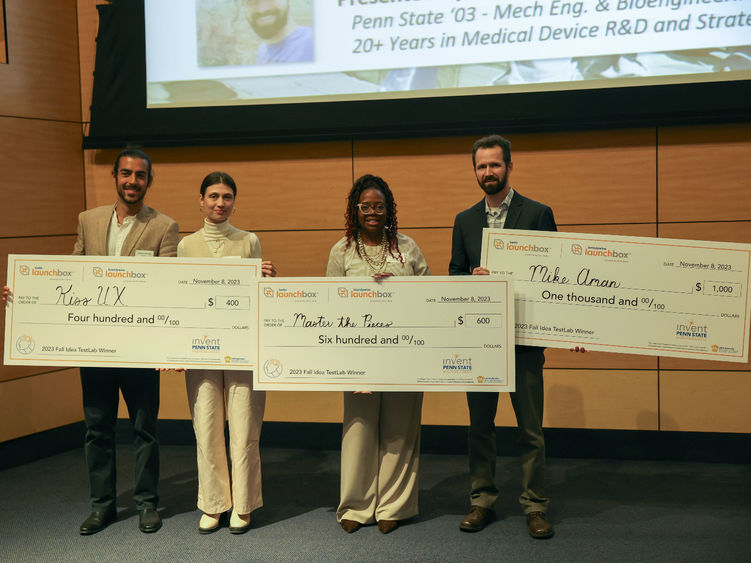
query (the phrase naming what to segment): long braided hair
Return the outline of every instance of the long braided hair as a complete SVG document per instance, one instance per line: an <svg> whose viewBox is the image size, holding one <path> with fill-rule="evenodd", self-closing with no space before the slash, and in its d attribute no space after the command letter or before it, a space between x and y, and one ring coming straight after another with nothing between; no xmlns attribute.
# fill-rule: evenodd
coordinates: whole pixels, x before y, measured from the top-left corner
<svg viewBox="0 0 751 563"><path fill-rule="evenodd" d="M365 174L356 180L348 196L348 206L345 215L345 233L348 247L353 243L359 230L358 209L357 205L362 193L369 189L375 189L382 193L385 199L386 211L386 219L384 227L384 232L388 242L390 255L404 264L404 259L398 247L397 234L397 225L396 204L392 193L387 183L380 177L369 174ZM359 256L361 251L356 247Z"/></svg>

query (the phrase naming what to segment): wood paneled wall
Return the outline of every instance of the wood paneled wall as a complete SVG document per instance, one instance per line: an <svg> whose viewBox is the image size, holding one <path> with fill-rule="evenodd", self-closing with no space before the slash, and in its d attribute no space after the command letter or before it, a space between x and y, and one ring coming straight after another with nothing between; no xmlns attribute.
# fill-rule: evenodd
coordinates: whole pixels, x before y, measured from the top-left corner
<svg viewBox="0 0 751 563"><path fill-rule="evenodd" d="M4 3L0 1L0 64L7 63L6 42L5 33L5 26Z"/></svg>
<svg viewBox="0 0 751 563"><path fill-rule="evenodd" d="M77 5L75 0L5 0L7 37L8 64L0 64L0 189L4 197L2 220L0 224L0 277L6 280L7 253L70 254L74 240L76 219L85 202L83 157L81 147L81 101L78 61ZM83 419L77 370L1 366L0 372L0 441L6 440L75 422ZM0 322L0 337L4 338L4 314Z"/></svg>
<svg viewBox="0 0 751 563"><path fill-rule="evenodd" d="M451 229L455 214L483 197L473 175L470 155L471 137L419 139L151 150L157 176L149 202L179 221L184 234L200 227L202 216L198 210L198 185L205 174L216 169L228 171L238 182L238 211L232 223L259 234L265 257L275 260L282 276L323 275L329 249L342 234L346 194L355 176L368 172L383 176L391 186L398 204L400 229L414 238L423 250L434 274L446 274L450 252ZM666 128L513 135L513 186L526 195L552 205L561 231L751 242L751 200L742 196L751 167L751 124L716 127ZM736 398L751 393L750 365L601 353L579 355L560 350L547 351L545 424L553 427L654 430L692 430L726 432L751 432L751 417ZM290 393L270 392L266 420L337 421L341 414L341 397L335 393ZM114 151L93 151L86 154L88 205L111 203L114 194L109 173ZM467 411L462 394L428 394L422 420L428 424L467 424ZM174 374L165 377L162 417L188 418L182 378ZM515 424L508 398L503 396L499 424ZM712 393L718 383L724 392Z"/></svg>
<svg viewBox="0 0 751 563"><path fill-rule="evenodd" d="M156 176L147 203L177 220L184 234L201 227L197 190L204 175L214 170L228 171L238 181L239 193L234 225L258 233L265 257L273 259L284 276L315 276L324 274L329 249L342 234L346 194L354 178L365 172L381 175L390 183L398 203L400 229L418 241L434 274L446 274L450 251L451 228L455 214L478 201L482 195L471 172L471 137L188 148L146 148L154 160ZM514 188L553 207L561 231L751 242L751 198L746 196L751 175L751 124L674 127L513 135ZM46 2L39 0L6 0L11 64L0 68L0 136L4 194L23 186L24 206L5 212L0 234L0 252L69 253L78 211L115 201L110 169L116 152L78 150L82 126L86 125L91 94L97 0ZM550 427L733 432L751 432L751 418L741 399L751 393L751 365L600 353L580 355L560 350L547 351L545 424ZM30 415L0 433L2 441L80 418L80 393L75 370L1 369L0 374L0 409L12 404ZM341 418L341 393L269 393L266 420L338 422ZM424 424L467 424L467 409L463 395L432 393L425 397ZM189 418L183 377L170 371L162 377L162 419ZM507 395L502 398L498 424L515 424ZM34 207L33 222L23 212ZM45 416L33 416L42 404Z"/></svg>

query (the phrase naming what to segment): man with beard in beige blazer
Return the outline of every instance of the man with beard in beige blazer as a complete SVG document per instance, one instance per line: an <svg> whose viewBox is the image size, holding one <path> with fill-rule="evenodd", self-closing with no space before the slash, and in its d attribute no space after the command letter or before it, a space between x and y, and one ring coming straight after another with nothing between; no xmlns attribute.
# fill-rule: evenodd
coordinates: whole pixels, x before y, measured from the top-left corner
<svg viewBox="0 0 751 563"><path fill-rule="evenodd" d="M139 515L139 529L143 532L156 532L162 525L158 511L159 452L156 431L159 403L159 373L152 369L81 367L82 394L86 428L85 451L91 491L91 515L80 525L80 534L87 535L97 533L117 518L115 432L120 390L126 403L134 433L135 459L134 499ZM144 205L143 200L153 179L151 158L140 150L126 149L118 155L112 172L118 197L117 203L84 211L78 217L78 236L72 253L79 255L139 256L175 256L178 239L178 225L174 220Z"/></svg>

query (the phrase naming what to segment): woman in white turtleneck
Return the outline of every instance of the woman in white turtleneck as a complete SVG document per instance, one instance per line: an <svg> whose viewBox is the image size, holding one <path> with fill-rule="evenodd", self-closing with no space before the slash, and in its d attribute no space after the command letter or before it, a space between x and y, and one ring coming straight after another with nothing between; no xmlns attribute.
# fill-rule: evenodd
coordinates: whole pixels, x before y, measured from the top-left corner
<svg viewBox="0 0 751 563"><path fill-rule="evenodd" d="M250 512L262 506L259 442L265 404L265 392L252 390L252 371L197 370L186 371L186 386L197 444L198 488L198 508L204 512L199 523L199 532L206 534L219 530L222 515L232 507L228 531L237 534L245 533L250 527ZM261 248L256 235L233 227L228 220L234 208L236 189L235 181L225 172L213 172L204 178L200 190L200 208L206 216L203 229L183 238L178 245L178 257L224 257L261 258ZM225 415L229 426L232 475L230 480L224 434ZM276 271L271 261L263 261L262 275L275 277Z"/></svg>

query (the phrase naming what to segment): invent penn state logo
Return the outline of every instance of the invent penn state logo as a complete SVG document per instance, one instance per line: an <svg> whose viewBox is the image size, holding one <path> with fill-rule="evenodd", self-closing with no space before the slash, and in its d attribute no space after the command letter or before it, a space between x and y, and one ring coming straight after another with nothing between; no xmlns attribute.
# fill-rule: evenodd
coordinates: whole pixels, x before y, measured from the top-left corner
<svg viewBox="0 0 751 563"><path fill-rule="evenodd" d="M484 376L483 376L479 375L481 376L477 376L477 382L479 383L483 383L484 381Z"/></svg>

